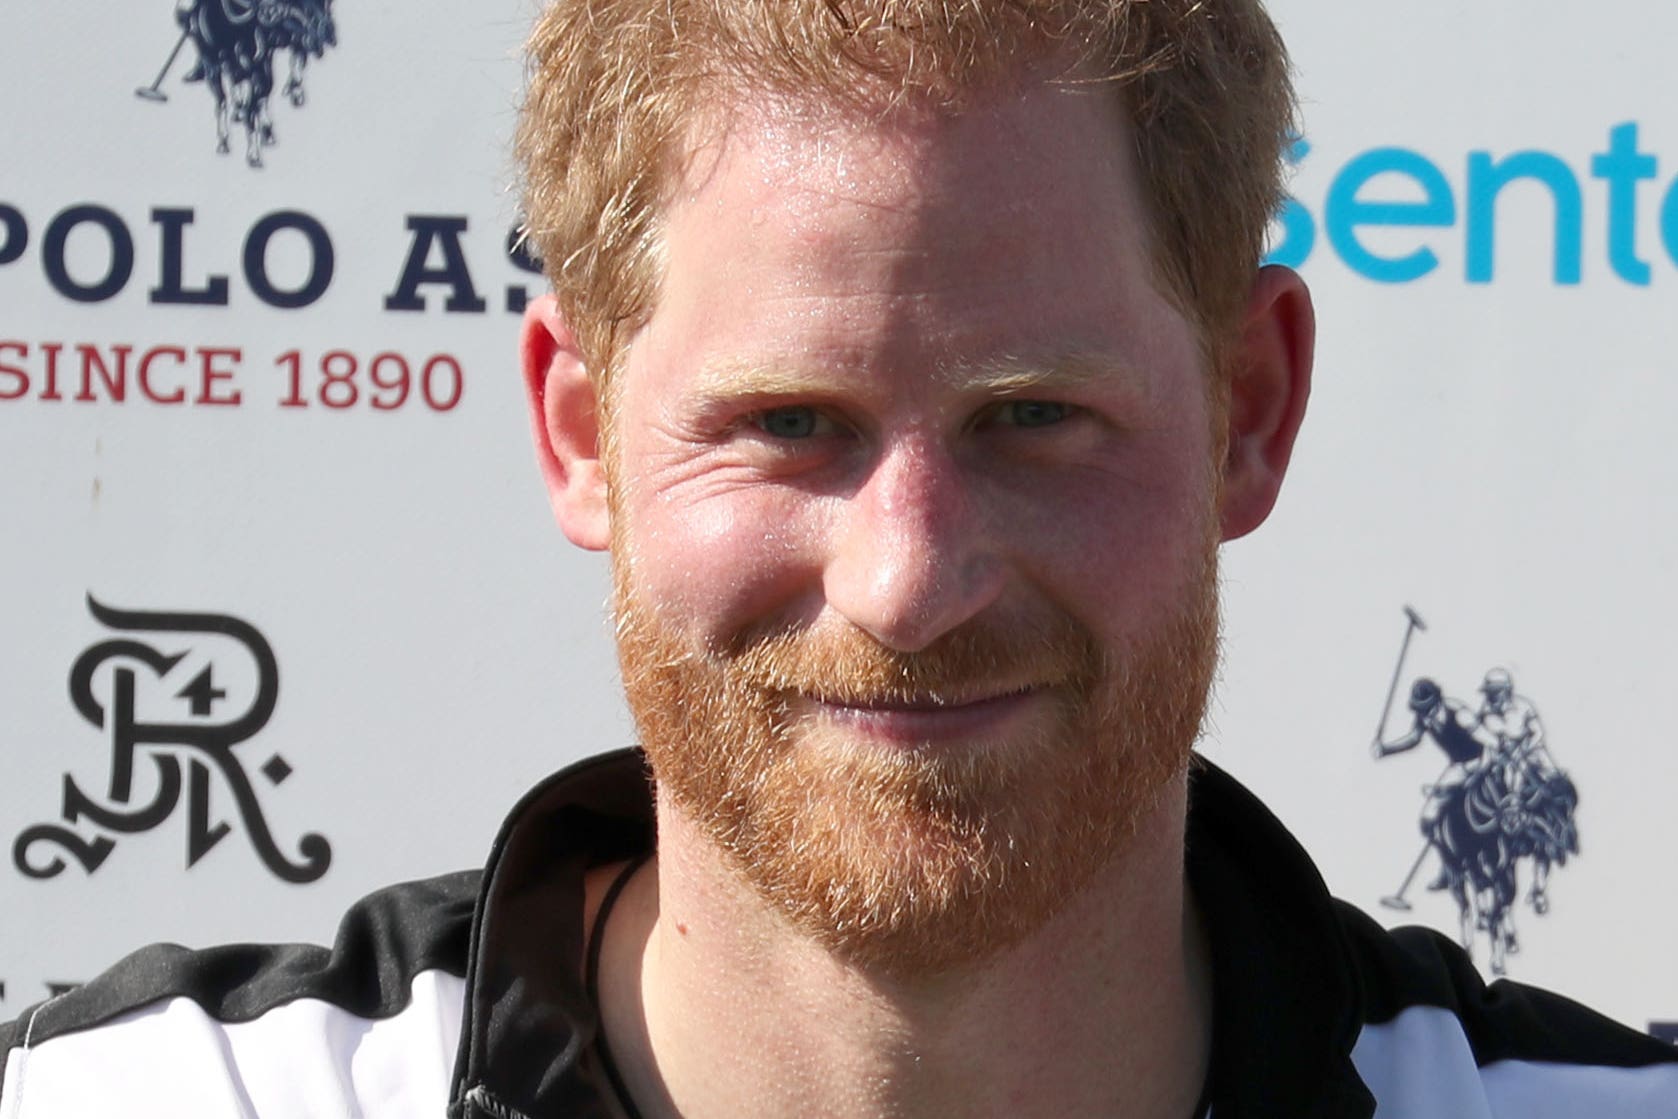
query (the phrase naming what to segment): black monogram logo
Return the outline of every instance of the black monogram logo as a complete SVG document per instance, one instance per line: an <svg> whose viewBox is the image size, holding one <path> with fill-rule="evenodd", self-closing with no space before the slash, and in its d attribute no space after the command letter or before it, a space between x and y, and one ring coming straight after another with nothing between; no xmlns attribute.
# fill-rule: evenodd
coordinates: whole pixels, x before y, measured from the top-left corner
<svg viewBox="0 0 1678 1119"><path fill-rule="evenodd" d="M157 828L174 815L185 790L188 816L187 865L192 867L233 830L234 824L212 817L211 792L217 780L231 794L239 822L264 865L279 878L296 884L317 881L328 869L332 855L330 843L318 833L304 834L299 843L296 862L281 851L264 816L253 778L234 749L257 734L271 718L278 696L278 665L269 643L253 625L228 615L129 611L110 608L89 597L88 606L95 619L116 632L169 634L186 644L193 636L229 638L248 654L257 680L249 706L230 718L218 710L229 694L217 681L217 669L228 662L195 656L192 644L172 653L128 636L95 643L74 662L68 679L72 703L85 720L106 733L110 746L110 779L102 798L87 793L69 773L64 777L61 823L41 823L25 829L13 844L14 863L24 875L42 880L65 871L67 856L92 874L117 846L115 836L138 834ZM136 768L144 759L155 767L156 787L148 803L134 805ZM275 787L288 778L293 769L276 753L260 766L260 775ZM185 721L153 721L139 716L171 698L177 715L185 704ZM101 703L94 681L108 678L108 702ZM176 672L186 661L189 671Z"/></svg>

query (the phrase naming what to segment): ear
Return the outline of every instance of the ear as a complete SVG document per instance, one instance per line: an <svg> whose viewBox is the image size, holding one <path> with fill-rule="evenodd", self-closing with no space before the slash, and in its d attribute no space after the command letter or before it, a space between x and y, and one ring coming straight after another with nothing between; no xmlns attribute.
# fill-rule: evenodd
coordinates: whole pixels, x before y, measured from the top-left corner
<svg viewBox="0 0 1678 1119"><path fill-rule="evenodd" d="M610 538L606 475L600 456L600 420L597 394L571 330L563 320L553 295L544 295L526 308L520 344L520 354L536 452L557 523L574 544L589 550L606 550Z"/></svg>
<svg viewBox="0 0 1678 1119"><path fill-rule="evenodd" d="M1276 501L1306 409L1314 351L1315 319L1309 292L1301 278L1289 268L1273 265L1261 268L1254 283L1235 350L1228 357L1227 455L1224 463L1220 507L1222 540L1234 540L1254 530L1267 518Z"/></svg>

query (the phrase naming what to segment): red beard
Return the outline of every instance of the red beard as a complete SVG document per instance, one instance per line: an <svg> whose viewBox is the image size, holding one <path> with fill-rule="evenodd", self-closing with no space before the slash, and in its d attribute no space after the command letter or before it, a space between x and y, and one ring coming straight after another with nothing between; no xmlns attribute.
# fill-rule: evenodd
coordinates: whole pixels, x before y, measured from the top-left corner
<svg viewBox="0 0 1678 1119"><path fill-rule="evenodd" d="M720 649L697 648L643 602L621 558L616 566L619 654L627 696L660 789L720 848L752 887L799 930L855 965L893 976L925 975L982 959L1037 930L1131 842L1140 821L1186 766L1204 714L1217 648L1216 552L1211 544L1162 620L1122 650L1106 653L1088 630L1062 611L1043 618L977 618L919 653L896 653L852 626L738 633ZM802 698L865 706L1007 692L1041 687L1047 713L1026 732L955 745L879 743L823 718L790 714Z"/></svg>

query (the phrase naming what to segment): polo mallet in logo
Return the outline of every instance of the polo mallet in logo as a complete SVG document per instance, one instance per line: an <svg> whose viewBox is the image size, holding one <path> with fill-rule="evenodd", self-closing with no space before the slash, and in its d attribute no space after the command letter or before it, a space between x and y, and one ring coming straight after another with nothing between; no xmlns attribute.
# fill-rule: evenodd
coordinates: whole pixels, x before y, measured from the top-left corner
<svg viewBox="0 0 1678 1119"><path fill-rule="evenodd" d="M1406 875L1398 891L1394 894L1380 899L1382 905L1395 910L1406 911L1412 910L1412 906L1404 896L1411 885L1429 851L1431 844L1424 840L1424 845Z"/></svg>
<svg viewBox="0 0 1678 1119"><path fill-rule="evenodd" d="M1411 606L1405 605L1403 609L1408 622L1382 714L1375 733L1375 740L1377 744L1381 741L1402 674L1403 665L1412 636L1418 630L1425 632L1427 628L1425 623Z"/></svg>
<svg viewBox="0 0 1678 1119"><path fill-rule="evenodd" d="M155 102L167 102L167 96L160 87L189 36L184 29L154 81L150 86L136 88L135 95L144 100Z"/></svg>
<svg viewBox="0 0 1678 1119"><path fill-rule="evenodd" d="M1427 628L1425 622L1411 606L1407 605L1403 607L1407 620L1407 626L1381 717L1375 733L1374 743L1379 748L1402 675L1403 666L1413 634L1419 630L1425 632ZM1431 844L1424 842L1423 847L1404 878L1400 888L1393 894L1380 899L1383 906L1406 912L1412 908L1405 896L1428 853Z"/></svg>

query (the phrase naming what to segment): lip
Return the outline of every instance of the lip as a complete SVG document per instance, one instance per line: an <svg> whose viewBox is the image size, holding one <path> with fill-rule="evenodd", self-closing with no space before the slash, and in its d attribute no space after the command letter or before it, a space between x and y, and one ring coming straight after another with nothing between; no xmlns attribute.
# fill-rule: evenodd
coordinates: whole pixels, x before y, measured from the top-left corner
<svg viewBox="0 0 1678 1119"><path fill-rule="evenodd" d="M959 701L918 700L856 703L801 696L795 702L801 713L828 724L861 733L867 737L907 745L926 745L958 740L968 740L1000 733L1038 708L1046 697L1047 688L1027 687Z"/></svg>

